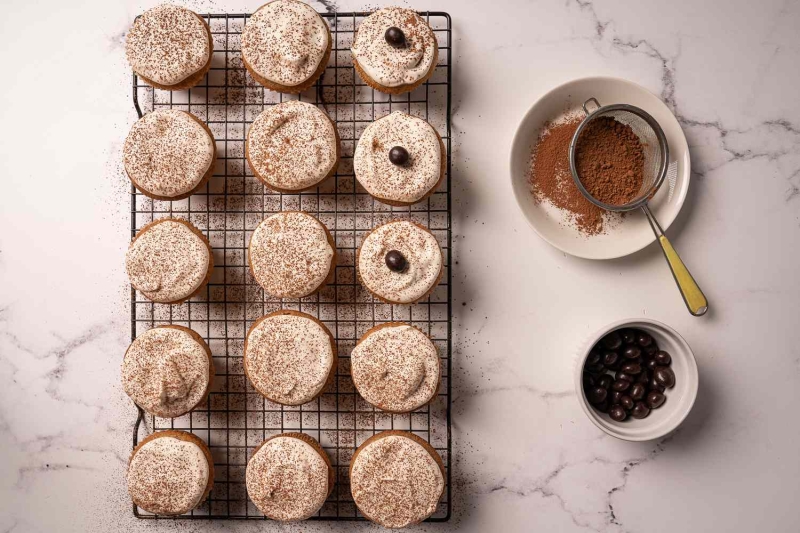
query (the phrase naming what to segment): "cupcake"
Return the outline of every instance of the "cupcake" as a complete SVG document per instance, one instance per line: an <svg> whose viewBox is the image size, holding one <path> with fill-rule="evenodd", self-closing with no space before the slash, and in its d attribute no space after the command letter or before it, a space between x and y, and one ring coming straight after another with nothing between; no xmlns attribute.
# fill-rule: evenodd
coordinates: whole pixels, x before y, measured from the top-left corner
<svg viewBox="0 0 800 533"><path fill-rule="evenodd" d="M212 176L216 157L216 147L214 138L207 125L188 112L172 109L161 109L147 114L134 124L124 144L123 159L126 173L137 189L150 198L167 201L183 199L198 191Z"/></svg>
<svg viewBox="0 0 800 533"><path fill-rule="evenodd" d="M311 189L335 173L338 163L340 151L340 142L336 127L327 114L314 105L298 101L287 101L268 108L257 116L249 130L245 146L246 158L255 175L269 188L278 192L291 193Z"/></svg>
<svg viewBox="0 0 800 533"><path fill-rule="evenodd" d="M174 430L167 430L150 434L133 451L129 461L127 476L128 490L134 504L147 512L160 515L179 515L191 511L207 498L213 487L214 475L213 459L208 448L201 439L190 433Z"/></svg>
<svg viewBox="0 0 800 533"><path fill-rule="evenodd" d="M122 381L125 392L136 404L149 414L164 418L179 417L191 411L207 399L215 373L211 351L203 339L193 330L178 325L166 325L152 328L136 338L126 351L122 366Z"/></svg>
<svg viewBox="0 0 800 533"><path fill-rule="evenodd" d="M357 29L351 50L355 69L367 85L381 92L393 94L400 94L412 91L431 77L435 69L438 58L438 43L433 31L427 23L413 10L395 7L387 7L374 12L362 21Z"/></svg>
<svg viewBox="0 0 800 533"><path fill-rule="evenodd" d="M133 70L141 80L154 87L166 90L181 90L191 88L200 82L211 67L213 44L211 33L207 24L200 16L185 8L169 5L162 5L151 9L137 17L126 38L126 56Z"/></svg>
<svg viewBox="0 0 800 533"><path fill-rule="evenodd" d="M443 256L437 240L427 228L410 221L392 221L377 227L365 236L357 252L356 263L358 276L365 288L376 297L385 302L395 304L406 304L415 303L425 298L434 290L443 273Z"/></svg>
<svg viewBox="0 0 800 533"><path fill-rule="evenodd" d="M156 220L142 227L129 247L126 258L126 269L132 286L153 302L174 304L183 302L198 293L210 280L213 270L213 254L207 239L194 225L187 221L178 219L165 218Z"/></svg>
<svg viewBox="0 0 800 533"><path fill-rule="evenodd" d="M434 513L444 490L445 471L441 457L427 442L412 433L391 430L379 433L368 439L356 450L350 464L350 482L353 499L360 512L368 519L386 528L400 528L419 523Z"/></svg>
<svg viewBox="0 0 800 533"><path fill-rule="evenodd" d="M335 341L329 330L317 319L305 313L289 310L281 310L269 314L256 321L248 331L244 346L244 372L257 391L270 401L280 404L294 406L307 403L320 395L327 385L333 381L336 372L337 354Z"/></svg>
<svg viewBox="0 0 800 533"><path fill-rule="evenodd" d="M295 0L275 0L262 6L247 20L241 36L241 51L244 64L254 79L269 89L284 93L299 93L311 87L324 72L332 50L330 29L327 24L315 10L305 3Z"/></svg>
<svg viewBox="0 0 800 533"><path fill-rule="evenodd" d="M310 436L303 433L285 433L268 438L257 448L246 467L246 485L248 496L262 513L269 518L280 521L294 521L307 519L318 512L333 489L334 483L334 472L329 458L318 442Z"/></svg>
<svg viewBox="0 0 800 533"><path fill-rule="evenodd" d="M325 226L314 217L303 212L288 211L275 214L265 219L254 231L249 244L249 265L254 278L268 295L277 298L302 298L315 293L332 280L335 272L336 256L333 238Z"/></svg>
<svg viewBox="0 0 800 533"><path fill-rule="evenodd" d="M406 206L422 201L433 193L444 178L446 162L444 145L438 133L427 121L396 110L390 114L371 123L359 138L354 155L354 169L356 178L369 194L381 202L396 206Z"/></svg>
<svg viewBox="0 0 800 533"><path fill-rule="evenodd" d="M437 350L432 341L421 330L401 322L390 322L373 327L364 334L353 349L351 355L351 373L353 382L360 395L368 402L381 410L398 413L413 411L428 403L436 394L440 379L440 363Z"/></svg>

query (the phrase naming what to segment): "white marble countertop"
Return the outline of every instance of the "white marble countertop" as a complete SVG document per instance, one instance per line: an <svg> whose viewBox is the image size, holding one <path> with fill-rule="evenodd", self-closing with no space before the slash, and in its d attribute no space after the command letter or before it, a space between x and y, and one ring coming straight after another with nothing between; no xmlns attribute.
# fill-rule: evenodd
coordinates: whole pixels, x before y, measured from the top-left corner
<svg viewBox="0 0 800 533"><path fill-rule="evenodd" d="M800 2L559 0L486 2L412 0L411 6L450 11L454 24L453 158L455 259L454 282L454 515L450 523L420 526L426 531L800 531L800 418L794 410L800 403L800 111L796 95L800 80ZM130 339L129 304L123 257L130 231L128 185L120 170L120 144L135 119L123 46L126 29L148 3L89 0L80 2L14 2L2 9L0 50L7 62L0 88L0 528L0 532L346 530L371 528L368 524L154 523L132 517L123 482L135 410L119 386L119 361ZM713 310L701 320L687 314L656 246L623 260L593 262L571 258L548 246L529 229L512 197L507 166L510 141L520 117L540 94L561 82L590 75L613 75L636 81L662 97L678 115L690 143L694 171L688 201L668 233L710 298ZM694 411L676 434L660 442L628 444L603 435L583 415L572 391L572 354L586 334L616 319L643 316L665 321L684 335L697 355L702 384ZM213 1L188 4L200 12L251 12L260 1ZM357 1L316 3L318 10L367 8Z"/></svg>

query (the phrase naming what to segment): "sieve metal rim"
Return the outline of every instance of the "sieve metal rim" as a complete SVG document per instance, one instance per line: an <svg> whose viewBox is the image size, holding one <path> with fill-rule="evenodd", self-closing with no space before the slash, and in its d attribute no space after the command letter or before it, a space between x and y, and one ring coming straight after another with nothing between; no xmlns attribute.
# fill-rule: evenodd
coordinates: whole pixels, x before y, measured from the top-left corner
<svg viewBox="0 0 800 533"><path fill-rule="evenodd" d="M666 177L668 171L669 149L664 131L653 117L641 108L627 104L614 104L603 106L594 98L589 98L583 105L583 109L587 114L574 133L569 146L569 161L571 174L574 182L583 196L595 205L606 210L616 212L630 211L643 206L649 201L652 194L658 190ZM580 134L590 121L599 115L618 110L623 110L634 114L645 120L653 130L658 141L661 155L661 168L649 191L636 201L621 205L607 204L593 197L584 187L578 175L575 160L575 148ZM593 102L599 106L589 114L586 106L589 102Z"/></svg>

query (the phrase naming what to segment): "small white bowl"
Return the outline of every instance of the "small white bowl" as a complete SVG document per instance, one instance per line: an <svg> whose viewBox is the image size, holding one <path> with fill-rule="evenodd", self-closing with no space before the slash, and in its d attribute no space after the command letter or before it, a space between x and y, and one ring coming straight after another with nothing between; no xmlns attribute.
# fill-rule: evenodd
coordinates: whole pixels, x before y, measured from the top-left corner
<svg viewBox="0 0 800 533"><path fill-rule="evenodd" d="M668 434L677 428L689 414L695 402L699 384L698 370L693 352L685 340L672 328L658 321L642 318L614 322L595 333L582 348L576 361L574 376L577 398L583 410L591 421L607 434L628 441L645 441L657 439ZM651 410L649 416L643 419L628 418L622 422L613 421L607 413L602 413L594 408L588 401L584 393L582 375L585 362L593 346L608 333L622 328L633 328L645 331L653 337L661 350L668 352L672 357L671 367L676 377L675 387L665 390L666 402L658 408Z"/></svg>

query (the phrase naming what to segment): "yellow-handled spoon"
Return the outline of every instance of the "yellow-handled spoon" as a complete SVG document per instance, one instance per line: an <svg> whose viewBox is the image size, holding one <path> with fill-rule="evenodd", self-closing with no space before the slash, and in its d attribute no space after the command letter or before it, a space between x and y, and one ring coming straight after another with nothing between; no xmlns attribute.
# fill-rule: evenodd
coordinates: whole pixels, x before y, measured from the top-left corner
<svg viewBox="0 0 800 533"><path fill-rule="evenodd" d="M569 160L572 177L581 193L592 203L606 210L617 212L623 212L642 208L659 242L689 312L695 316L703 316L709 308L707 299L665 234L649 207L648 203L668 175L669 149L664 132L652 116L638 107L622 104L603 106L594 98L589 98L583 105L586 116L577 129L569 146ZM576 162L577 147L581 140L581 134L589 123L601 117L609 117L631 128L641 142L644 158L644 173L642 186L636 197L622 205L607 204L593 197L586 189L581 181ZM590 112L586 106L592 102L596 108Z"/></svg>

